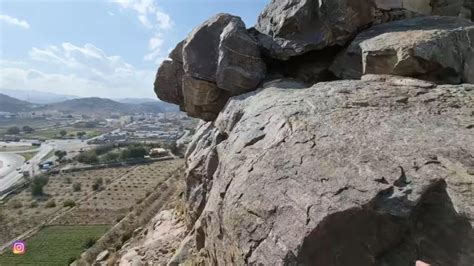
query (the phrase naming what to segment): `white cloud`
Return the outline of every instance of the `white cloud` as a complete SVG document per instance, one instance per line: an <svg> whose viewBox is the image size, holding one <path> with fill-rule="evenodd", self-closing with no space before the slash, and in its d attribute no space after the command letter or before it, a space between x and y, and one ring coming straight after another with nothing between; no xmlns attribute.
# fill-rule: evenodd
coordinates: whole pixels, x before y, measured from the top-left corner
<svg viewBox="0 0 474 266"><path fill-rule="evenodd" d="M170 16L167 14L159 10L157 10L155 14L156 15L156 19L158 23L159 28L163 29L164 30L171 29L173 25L173 21L172 21Z"/></svg>
<svg viewBox="0 0 474 266"><path fill-rule="evenodd" d="M143 25L148 28L152 29L153 27L153 26L146 15L139 15L138 18Z"/></svg>
<svg viewBox="0 0 474 266"><path fill-rule="evenodd" d="M82 96L115 97L153 97L153 85L154 72L137 68L123 60L120 56L108 55L102 50L91 44L80 46L69 43L64 43L59 46L50 46L43 49L34 47L29 51L31 62L16 62L0 60L0 88L7 89L31 89L57 93L72 94Z"/></svg>
<svg viewBox="0 0 474 266"><path fill-rule="evenodd" d="M144 60L151 61L160 61L160 58L165 56L162 53L161 48L163 41L161 37L163 31L170 30L174 25L174 23L170 16L166 13L156 4L154 0L111 0L122 8L126 10L132 10L136 12L139 20L144 27L154 30L154 35L149 41L149 52L144 56Z"/></svg>
<svg viewBox="0 0 474 266"><path fill-rule="evenodd" d="M157 64L160 64L166 57L163 53L162 49L163 47L164 41L161 35L162 34L158 34L153 37L149 40L149 48L150 52L145 55L144 58L145 61L153 61Z"/></svg>
<svg viewBox="0 0 474 266"><path fill-rule="evenodd" d="M31 28L30 27L29 23L27 21L18 19L7 15L0 15L0 21L10 25L12 25L20 27L27 29Z"/></svg>
<svg viewBox="0 0 474 266"><path fill-rule="evenodd" d="M156 35L158 36L152 37L149 41L149 48L150 50L154 50L161 47L163 45L164 41L160 35Z"/></svg>
<svg viewBox="0 0 474 266"><path fill-rule="evenodd" d="M119 5L121 8L126 9L133 10L138 13L138 18L141 23L145 26L150 28L155 27L160 29L165 30L172 28L173 22L171 18L167 13L163 12L159 6L155 4L154 0L118 0L114 1L110 1Z"/></svg>
<svg viewBox="0 0 474 266"><path fill-rule="evenodd" d="M121 57L116 55L110 56L106 55L104 51L91 44L86 44L82 47L67 42L62 44L60 48L56 46L50 46L44 49L33 47L29 53L31 59L52 64L56 64L67 67L76 71L83 71L90 74L98 75L98 76L111 74L118 70L125 69L133 69L133 66L123 61Z"/></svg>

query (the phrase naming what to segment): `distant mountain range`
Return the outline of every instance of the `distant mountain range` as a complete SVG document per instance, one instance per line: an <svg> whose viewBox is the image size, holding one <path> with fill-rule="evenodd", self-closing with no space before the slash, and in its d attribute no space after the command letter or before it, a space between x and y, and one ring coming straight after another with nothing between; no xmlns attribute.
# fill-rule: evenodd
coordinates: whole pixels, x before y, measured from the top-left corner
<svg viewBox="0 0 474 266"><path fill-rule="evenodd" d="M0 89L0 93L24 101L32 103L41 104L50 104L62 102L68 100L83 98L81 97L73 95L56 94L56 93L45 92L32 90L20 90L4 89ZM146 98L114 98L110 99L120 103L135 104L140 104L145 103L156 102L156 99Z"/></svg>
<svg viewBox="0 0 474 266"><path fill-rule="evenodd" d="M32 108L34 108L34 104L28 103L30 102L22 101L4 94L0 94L0 112L8 112L15 113L20 112L27 111Z"/></svg>
<svg viewBox="0 0 474 266"><path fill-rule="evenodd" d="M4 89L0 89L0 93L7 95L14 98L32 103L43 104L47 104L59 102L68 100L73 99L79 98L81 97L70 95L65 95L46 92L37 91L33 90L22 90Z"/></svg>
<svg viewBox="0 0 474 266"><path fill-rule="evenodd" d="M71 99L48 104L38 104L20 100L4 94L0 94L0 111L13 113L29 111L53 111L55 110L70 114L101 114L118 113L122 114L145 113L177 112L180 110L177 106L156 100L148 99L121 99L126 102L120 102L109 99L96 97Z"/></svg>
<svg viewBox="0 0 474 266"><path fill-rule="evenodd" d="M122 103L133 104L135 104L150 103L158 101L156 99L144 98L112 98L112 100Z"/></svg>

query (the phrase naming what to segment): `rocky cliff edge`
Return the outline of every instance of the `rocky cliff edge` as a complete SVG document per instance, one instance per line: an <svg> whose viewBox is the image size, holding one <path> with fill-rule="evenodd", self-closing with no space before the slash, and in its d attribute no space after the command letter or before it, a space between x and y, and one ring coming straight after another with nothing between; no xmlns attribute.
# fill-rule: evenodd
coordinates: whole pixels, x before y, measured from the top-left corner
<svg viewBox="0 0 474 266"><path fill-rule="evenodd" d="M474 132L474 75L474 30L472 1L337 0L333 1L301 0L274 0L262 12L255 27L247 29L240 18L227 14L219 14L200 25L174 50L158 70L154 89L160 99L179 105L188 114L202 119L186 155L185 223L188 232L167 264L252 265L411 265L420 260L436 265L474 265Z"/></svg>

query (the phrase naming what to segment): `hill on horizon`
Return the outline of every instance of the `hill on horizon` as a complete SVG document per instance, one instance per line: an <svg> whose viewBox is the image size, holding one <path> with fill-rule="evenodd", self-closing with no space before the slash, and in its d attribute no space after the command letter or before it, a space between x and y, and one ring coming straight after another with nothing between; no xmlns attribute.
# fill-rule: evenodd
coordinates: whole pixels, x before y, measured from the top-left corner
<svg viewBox="0 0 474 266"><path fill-rule="evenodd" d="M0 93L0 111L13 113L33 111L53 111L55 110L67 113L86 114L109 114L114 112L122 114L145 113L179 112L179 108L174 105L157 100L149 99L132 99L122 99L126 102L120 102L106 98L94 97L71 99L55 103L47 104L38 104L25 101Z"/></svg>
<svg viewBox="0 0 474 266"><path fill-rule="evenodd" d="M28 111L35 106L34 105L34 104L14 98L7 95L3 94L0 93L0 111L3 112L7 112L14 113Z"/></svg>
<svg viewBox="0 0 474 266"><path fill-rule="evenodd" d="M152 113L173 112L178 111L178 108L170 104L158 101L135 104L131 103L122 103L110 99L97 97L89 97L87 98L81 98L68 100L57 103L49 104L37 109L40 110L56 110L68 113L91 114L103 114L116 112L121 114L144 113Z"/></svg>
<svg viewBox="0 0 474 266"><path fill-rule="evenodd" d="M31 103L40 104L49 104L53 103L60 102L72 99L80 98L79 96L69 95L58 94L54 93L38 91L34 90L27 90L5 89L0 89L0 93L4 94L22 101L26 101Z"/></svg>

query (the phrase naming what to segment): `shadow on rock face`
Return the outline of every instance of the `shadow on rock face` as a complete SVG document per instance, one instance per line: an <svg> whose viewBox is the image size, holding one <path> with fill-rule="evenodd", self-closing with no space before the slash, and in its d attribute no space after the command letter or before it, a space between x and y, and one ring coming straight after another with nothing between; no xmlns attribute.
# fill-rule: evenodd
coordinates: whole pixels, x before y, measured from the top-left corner
<svg viewBox="0 0 474 266"><path fill-rule="evenodd" d="M365 208L352 209L326 217L305 239L298 258L292 255L287 257L287 265L415 265L415 260L422 260L433 265L471 265L474 261L474 244L473 231L468 219L459 215L454 208L446 189L446 182L438 181L429 188L407 218L402 218L379 212L370 208Z"/></svg>

